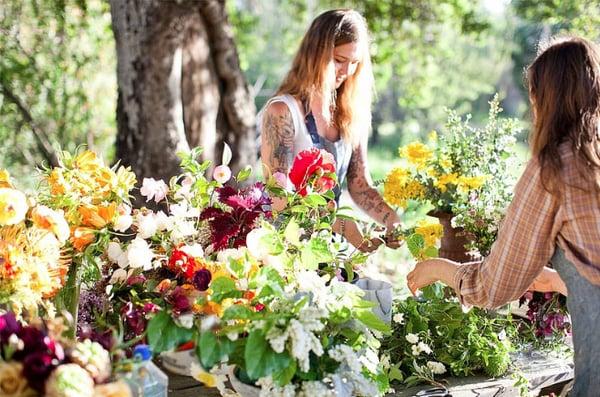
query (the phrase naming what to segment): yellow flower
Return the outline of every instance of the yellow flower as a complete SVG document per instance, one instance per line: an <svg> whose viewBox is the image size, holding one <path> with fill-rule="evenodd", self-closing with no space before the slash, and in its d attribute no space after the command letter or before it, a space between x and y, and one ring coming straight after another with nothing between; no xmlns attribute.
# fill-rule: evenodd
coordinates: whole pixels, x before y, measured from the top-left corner
<svg viewBox="0 0 600 397"><path fill-rule="evenodd" d="M438 141L437 140L437 132L434 130L432 130L428 135L428 140L434 142Z"/></svg>
<svg viewBox="0 0 600 397"><path fill-rule="evenodd" d="M64 170L60 168L54 168L51 172L47 178L47 182L49 185L51 194L56 195L60 195L64 194L71 189L70 184L68 184L65 178L64 174Z"/></svg>
<svg viewBox="0 0 600 397"><path fill-rule="evenodd" d="M73 160L73 164L74 168L79 169L87 173L92 173L98 170L98 168L103 167L103 164L94 152L87 150L76 156Z"/></svg>
<svg viewBox="0 0 600 397"><path fill-rule="evenodd" d="M23 375L23 366L21 363L12 361L13 362L0 362L0 397L24 397L35 396L36 394L33 390L29 388L27 380Z"/></svg>
<svg viewBox="0 0 600 397"><path fill-rule="evenodd" d="M395 168L388 174L384 183L384 200L390 204L404 208L407 204L407 200L412 199L423 199L425 194L425 189L418 180L409 179L407 169Z"/></svg>
<svg viewBox="0 0 600 397"><path fill-rule="evenodd" d="M440 166L447 170L450 170L453 166L453 164L451 160L446 156L442 156L439 162Z"/></svg>
<svg viewBox="0 0 600 397"><path fill-rule="evenodd" d="M456 185L457 184L459 179L457 174L455 173L450 173L452 174L447 174L439 176L435 184L436 187L442 192L448 191L447 190L447 186L448 184L452 184Z"/></svg>
<svg viewBox="0 0 600 397"><path fill-rule="evenodd" d="M483 185L490 177L486 175L482 175L480 176L462 176L459 178L457 183L459 190L466 193L466 192L477 189Z"/></svg>
<svg viewBox="0 0 600 397"><path fill-rule="evenodd" d="M215 387L220 390L224 388L225 375L219 375L208 372L202 368L202 366L195 363L192 363L190 371L192 377L198 381L202 382L205 386L210 387Z"/></svg>
<svg viewBox="0 0 600 397"><path fill-rule="evenodd" d="M410 163L415 165L419 168L424 167L426 163L432 156L432 150L421 142L413 142L399 149L400 157L407 159Z"/></svg>
<svg viewBox="0 0 600 397"><path fill-rule="evenodd" d="M0 226L9 225L13 225L22 222L25 218L28 209L27 198L23 193L17 190L9 188L0 188Z"/></svg>
<svg viewBox="0 0 600 397"><path fill-rule="evenodd" d="M14 187L11 182L10 180L10 176L7 170L1 169L0 170L0 188L12 188Z"/></svg>
<svg viewBox="0 0 600 397"><path fill-rule="evenodd" d="M436 245L438 241L443 235L443 226L438 223L432 223L425 220L421 220L417 225L415 229L415 233L423 236L425 243L425 247L432 247Z"/></svg>

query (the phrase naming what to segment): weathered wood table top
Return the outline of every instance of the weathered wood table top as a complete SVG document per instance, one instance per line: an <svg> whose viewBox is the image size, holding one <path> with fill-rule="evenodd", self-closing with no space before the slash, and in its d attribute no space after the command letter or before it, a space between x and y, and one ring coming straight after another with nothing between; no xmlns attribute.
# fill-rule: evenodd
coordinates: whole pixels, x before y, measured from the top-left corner
<svg viewBox="0 0 600 397"><path fill-rule="evenodd" d="M573 364L571 358L562 358L550 357L541 353L534 352L526 355L521 354L515 360L515 364L520 368L521 373L529 382L529 389L532 395L537 395L542 389L573 379ZM453 397L467 397L480 396L484 397L513 396L519 396L519 390L514 386L516 379L510 375L495 379L482 376L477 376L462 378L447 378L447 388ZM169 374L169 397L214 397L221 396L216 389L204 387L190 377ZM414 396L418 391L432 388L426 385L411 388L397 387L395 392L388 395L390 397L405 397Z"/></svg>

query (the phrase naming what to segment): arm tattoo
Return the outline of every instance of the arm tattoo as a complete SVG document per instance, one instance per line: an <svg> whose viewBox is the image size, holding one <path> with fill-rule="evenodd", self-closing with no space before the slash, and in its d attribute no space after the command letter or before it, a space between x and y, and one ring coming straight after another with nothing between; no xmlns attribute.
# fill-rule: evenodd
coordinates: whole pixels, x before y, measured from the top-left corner
<svg viewBox="0 0 600 397"><path fill-rule="evenodd" d="M375 220L383 224L387 223L391 216L395 216L395 211L387 205L377 190L372 186L370 178L367 173L365 157L366 153L360 145L352 151L352 155L347 174L347 178L348 188L351 195L356 204Z"/></svg>
<svg viewBox="0 0 600 397"><path fill-rule="evenodd" d="M272 172L282 172L287 174L293 159L293 148L295 132L291 113L287 112L283 115L273 115L266 112L263 127L264 138L270 147L269 157L265 159Z"/></svg>

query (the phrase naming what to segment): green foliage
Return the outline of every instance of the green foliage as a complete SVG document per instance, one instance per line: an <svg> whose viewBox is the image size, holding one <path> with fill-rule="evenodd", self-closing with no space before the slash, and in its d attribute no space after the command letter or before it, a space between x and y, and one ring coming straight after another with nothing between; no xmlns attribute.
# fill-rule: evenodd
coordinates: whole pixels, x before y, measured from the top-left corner
<svg viewBox="0 0 600 397"><path fill-rule="evenodd" d="M446 296L446 289L437 284L425 289L423 297L419 300L412 298L396 302L394 306L394 316L402 315L402 321L393 321L393 333L382 341L382 351L389 355L390 363L397 363L388 372L396 379L407 384L413 384L421 382L434 382L435 376L427 362L439 362L445 365L447 375L465 377L481 372L494 377L502 375L508 370L510 363L509 352L513 350L509 339L516 334L516 329L510 317L500 316L475 308L465 313L456 298ZM424 343L430 347L431 353L419 348L419 343ZM414 336L418 338L418 342L410 339Z"/></svg>
<svg viewBox="0 0 600 397"><path fill-rule="evenodd" d="M31 187L33 183L33 167L43 161L49 163L53 146L63 148L72 152L80 145L85 144L98 151L108 153L114 134L114 110L116 106L116 84L114 46L110 24L110 15L107 3L99 0L37 1L4 1L0 11L0 96L0 142L0 168L5 167Z"/></svg>
<svg viewBox="0 0 600 397"><path fill-rule="evenodd" d="M177 325L168 311L161 311L152 317L148 323L147 330L148 342L155 354L172 350L177 346L192 339L194 333L193 329L189 329L183 328Z"/></svg>

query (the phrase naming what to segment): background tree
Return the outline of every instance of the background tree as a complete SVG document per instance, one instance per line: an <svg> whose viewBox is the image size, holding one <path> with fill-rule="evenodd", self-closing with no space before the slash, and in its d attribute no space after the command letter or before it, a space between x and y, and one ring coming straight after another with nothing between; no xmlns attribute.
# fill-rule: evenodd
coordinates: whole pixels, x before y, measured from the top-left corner
<svg viewBox="0 0 600 397"><path fill-rule="evenodd" d="M223 0L184 1L176 2L153 0L134 2L111 0L112 23L115 36L118 63L117 76L119 91L117 110L117 158L127 165L131 165L138 177L147 176L166 179L179 172L179 160L175 153L197 145L203 146L205 159L217 160L220 155L224 141L236 150L231 164L234 169L244 165L254 163L257 153L254 143L255 135L255 108L239 64L234 41Z"/></svg>

